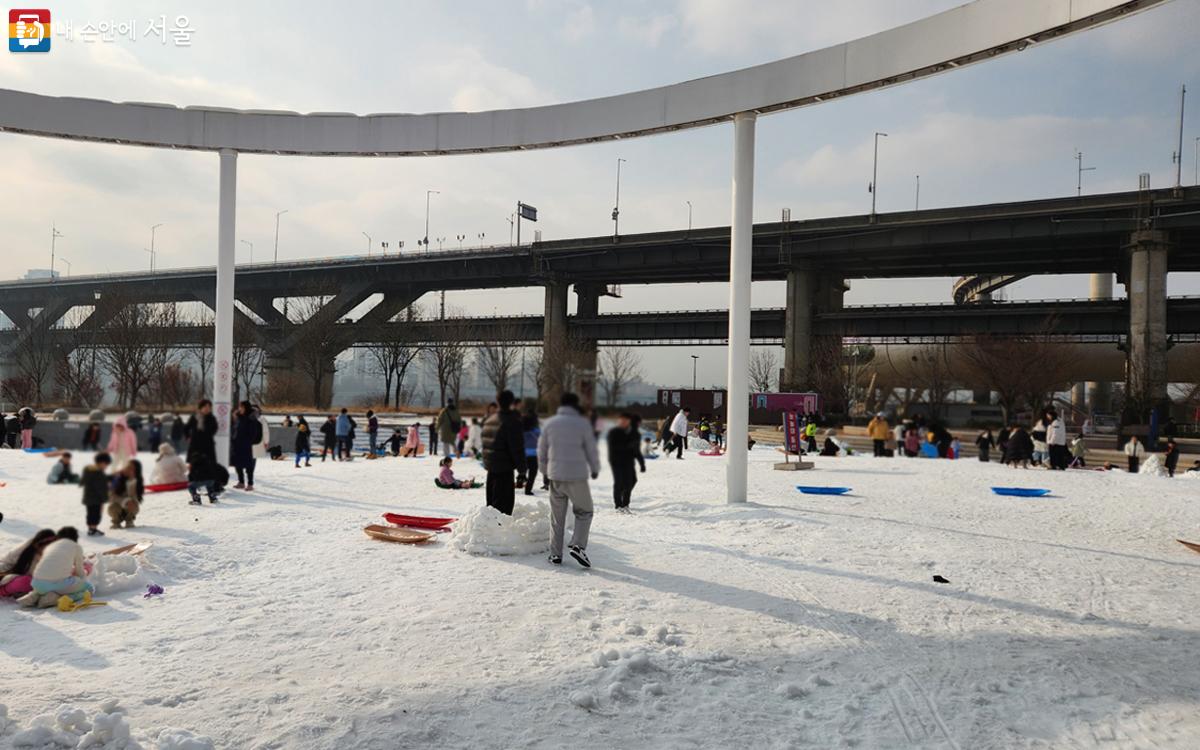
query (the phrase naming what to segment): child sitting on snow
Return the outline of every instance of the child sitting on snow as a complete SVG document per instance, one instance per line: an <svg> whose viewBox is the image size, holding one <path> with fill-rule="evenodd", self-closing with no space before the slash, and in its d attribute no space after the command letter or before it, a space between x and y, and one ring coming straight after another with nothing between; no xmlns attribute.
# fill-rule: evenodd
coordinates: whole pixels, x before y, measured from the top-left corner
<svg viewBox="0 0 1200 750"><path fill-rule="evenodd" d="M86 508L86 522L89 536L105 535L98 527L103 507L109 498L109 482L106 472L112 461L111 456L103 451L95 455L93 464L86 466L79 481L83 491L82 503Z"/></svg>
<svg viewBox="0 0 1200 750"><path fill-rule="evenodd" d="M642 454L644 459L656 459L658 456L655 444L652 438L648 436L643 438L642 445Z"/></svg>
<svg viewBox="0 0 1200 750"><path fill-rule="evenodd" d="M453 460L450 456L447 456L440 461L441 471L435 481L435 483L439 488L446 489L466 489L479 487L479 484L475 483L473 479L459 480L455 477L451 468Z"/></svg>
<svg viewBox="0 0 1200 750"><path fill-rule="evenodd" d="M123 522L126 528L132 528L139 511L144 491L141 462L135 459L129 461L126 465L114 478L112 482L108 513L112 521L111 528L121 528Z"/></svg>
<svg viewBox="0 0 1200 750"><path fill-rule="evenodd" d="M150 479L150 484L157 485L179 484L187 481L187 467L182 458L178 456L173 446L169 443L164 443L159 446L159 455L154 465Z"/></svg>
<svg viewBox="0 0 1200 750"><path fill-rule="evenodd" d="M87 574L82 549L78 542L78 532L72 527L65 527L57 533L58 539L45 547L40 559L34 569L31 583L32 591L17 601L26 606L44 605L43 599L57 600L59 596L68 596L75 603L89 601L95 588L86 579Z"/></svg>
<svg viewBox="0 0 1200 750"><path fill-rule="evenodd" d="M68 452L64 452L59 459L52 467L47 480L48 484L78 484L80 477L73 473L71 463L72 455Z"/></svg>

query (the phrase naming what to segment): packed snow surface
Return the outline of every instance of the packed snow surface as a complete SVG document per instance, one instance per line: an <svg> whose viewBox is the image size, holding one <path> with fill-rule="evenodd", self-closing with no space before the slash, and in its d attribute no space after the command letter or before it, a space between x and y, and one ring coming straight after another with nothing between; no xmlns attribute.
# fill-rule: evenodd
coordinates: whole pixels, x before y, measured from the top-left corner
<svg viewBox="0 0 1200 750"><path fill-rule="evenodd" d="M634 491L633 516L613 513L608 470L592 486L597 508L590 548L593 570L546 562L547 507L541 490L509 520L483 508L483 490L438 491L432 459L389 459L295 469L289 462L260 462L256 493L231 492L218 506L189 507L185 493L150 495L134 528L82 540L87 552L153 540L142 560L104 560L94 574L107 605L66 614L0 603L0 747L174 750L310 748L1022 748L1195 748L1200 746L1200 556L1174 540L1200 541L1200 483L1119 472L1014 470L969 460L817 458L813 472L773 471L778 453L758 447L751 455L749 504L725 506L722 458L653 460ZM84 524L77 488L45 486L49 458L0 450L0 549L15 546L41 527ZM386 511L460 518L453 531L421 546L370 540L361 530ZM1026 499L995 496L991 485L1048 488L1049 498ZM801 496L798 483L852 487L845 496ZM163 596L141 597L150 582L164 587ZM483 473L474 462L463 460L460 474Z"/></svg>

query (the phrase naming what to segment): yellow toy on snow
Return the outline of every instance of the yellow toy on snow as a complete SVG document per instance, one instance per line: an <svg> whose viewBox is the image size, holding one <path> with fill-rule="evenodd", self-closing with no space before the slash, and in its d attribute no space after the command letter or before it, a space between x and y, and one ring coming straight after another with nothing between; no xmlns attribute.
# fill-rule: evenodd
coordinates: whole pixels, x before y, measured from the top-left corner
<svg viewBox="0 0 1200 750"><path fill-rule="evenodd" d="M91 592L85 591L81 601L75 602L70 596L66 595L61 596L57 602L57 609L62 612L73 612L84 608L107 605L107 602L99 601L92 601Z"/></svg>

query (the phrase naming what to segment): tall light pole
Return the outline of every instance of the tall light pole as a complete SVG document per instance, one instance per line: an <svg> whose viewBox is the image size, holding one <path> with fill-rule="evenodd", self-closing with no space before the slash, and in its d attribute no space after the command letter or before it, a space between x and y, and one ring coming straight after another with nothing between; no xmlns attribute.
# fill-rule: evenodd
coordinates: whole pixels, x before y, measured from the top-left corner
<svg viewBox="0 0 1200 750"><path fill-rule="evenodd" d="M60 256L59 255L58 260L66 264L68 268L67 276L70 277L71 273L71 265L70 261Z"/></svg>
<svg viewBox="0 0 1200 750"><path fill-rule="evenodd" d="M151 241L149 250L151 259L151 273L156 269L156 257L155 236L157 228L163 226L163 223L159 223L151 226Z"/></svg>
<svg viewBox="0 0 1200 750"><path fill-rule="evenodd" d="M240 241L244 244L248 245L249 249L250 257L250 264L253 264L253 242L244 239Z"/></svg>
<svg viewBox="0 0 1200 750"><path fill-rule="evenodd" d="M150 270L153 274L155 267L155 251L150 248L143 248L145 252L149 253L150 261Z"/></svg>
<svg viewBox="0 0 1200 750"><path fill-rule="evenodd" d="M1183 157L1182 150L1183 146L1185 115L1186 93L1186 85L1182 85L1181 90L1180 113L1179 119L1178 142L1177 150L1173 156L1173 160L1176 165L1177 172L1175 188L1177 192L1182 188L1181 178L1182 162Z"/></svg>
<svg viewBox="0 0 1200 750"><path fill-rule="evenodd" d="M1195 152L1194 181L1195 185L1200 185L1200 137L1194 138Z"/></svg>
<svg viewBox="0 0 1200 750"><path fill-rule="evenodd" d="M54 279L55 255L56 253L56 239L63 236L56 228L52 221L52 232L51 253L50 276L52 282Z"/></svg>
<svg viewBox="0 0 1200 750"><path fill-rule="evenodd" d="M288 213L289 210L285 209L277 212L275 215L275 224L274 245L273 262L278 263L278 243L279 237L280 217L284 214Z"/></svg>
<svg viewBox="0 0 1200 750"><path fill-rule="evenodd" d="M875 132L874 137L874 148L873 171L872 180L869 187L872 196L871 209L871 219L873 222L876 215L877 177L878 153L879 137L888 137L888 133Z"/></svg>
<svg viewBox="0 0 1200 750"><path fill-rule="evenodd" d="M362 231L363 236L367 239L367 257L370 257L372 246L372 241L371 236L364 231Z"/></svg>
<svg viewBox="0 0 1200 750"><path fill-rule="evenodd" d="M510 246L512 246L514 242L514 230L516 222L515 215L516 214L512 214L506 217L506 221L510 224Z"/></svg>
<svg viewBox="0 0 1200 750"><path fill-rule="evenodd" d="M460 252L463 248L463 243L466 237L466 234L459 234L455 236L459 242L460 246Z"/></svg>
<svg viewBox="0 0 1200 750"><path fill-rule="evenodd" d="M429 249L429 227L430 205L430 198L432 194L440 194L440 191L434 190L427 190L427 196L425 220L425 231L423 241L427 252Z"/></svg>
<svg viewBox="0 0 1200 750"><path fill-rule="evenodd" d="M1077 149L1076 152L1075 158L1077 162L1077 197L1081 196L1082 186L1082 174L1086 171L1094 171L1097 167L1083 167L1083 153Z"/></svg>
<svg viewBox="0 0 1200 750"><path fill-rule="evenodd" d="M617 158L616 173L616 192L615 205L611 215L614 222L614 241L619 238L619 208L620 180L621 164L627 160L621 158Z"/></svg>
<svg viewBox="0 0 1200 750"><path fill-rule="evenodd" d="M920 176L919 174L916 175L915 198L914 210L919 211L920 184Z"/></svg>
<svg viewBox="0 0 1200 750"><path fill-rule="evenodd" d="M684 202L688 205L688 232L690 233L692 226L693 209L691 201L688 200Z"/></svg>
<svg viewBox="0 0 1200 750"><path fill-rule="evenodd" d="M695 390L697 389L697 365L699 357L698 355L690 355L693 360L693 378L692 389Z"/></svg>

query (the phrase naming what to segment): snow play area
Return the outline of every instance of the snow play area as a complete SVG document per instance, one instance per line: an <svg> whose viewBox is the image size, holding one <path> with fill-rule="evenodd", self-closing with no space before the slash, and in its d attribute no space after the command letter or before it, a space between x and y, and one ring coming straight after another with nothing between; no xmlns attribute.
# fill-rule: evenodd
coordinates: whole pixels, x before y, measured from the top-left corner
<svg viewBox="0 0 1200 750"><path fill-rule="evenodd" d="M608 468L592 486L598 504L589 551L594 569L547 563L545 492L505 527L483 505L485 492L436 490L434 459L389 459L293 468L290 462L260 462L256 493L230 491L218 506L189 507L185 493L148 495L136 529L110 530L104 539L81 538L87 553L148 540L154 544L138 559L104 562L98 574L100 606L69 613L0 604L0 747L202 750L206 748L949 748L1200 748L1200 556L1174 540L1200 541L1200 479L1083 471L1020 471L970 460L816 458L813 472L773 471L778 452L761 446L751 453L751 504L725 506L722 458L651 461L635 491L631 517L613 512ZM85 526L78 488L44 485L52 458L0 450L0 548L10 549L42 527ZM421 546L371 540L362 531L385 512L464 517L455 531ZM1048 488L1050 496L1032 499L993 495L991 485ZM850 487L843 496L800 494L796 484ZM476 460L455 465L458 477L484 476ZM144 599L150 583L165 593Z"/></svg>

